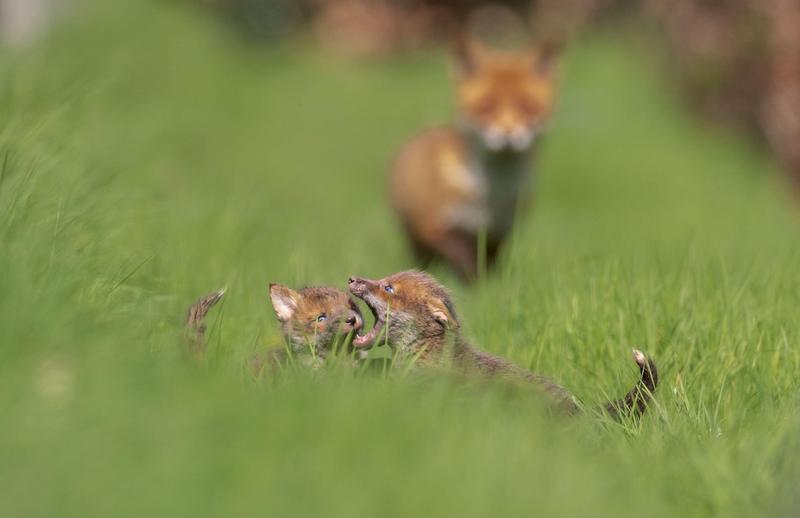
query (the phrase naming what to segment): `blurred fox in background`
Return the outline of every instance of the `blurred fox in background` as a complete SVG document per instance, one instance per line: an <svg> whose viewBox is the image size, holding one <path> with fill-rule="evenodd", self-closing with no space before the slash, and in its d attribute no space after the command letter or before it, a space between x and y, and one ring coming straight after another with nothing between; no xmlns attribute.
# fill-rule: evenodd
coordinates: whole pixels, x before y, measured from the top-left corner
<svg viewBox="0 0 800 518"><path fill-rule="evenodd" d="M542 45L521 50L501 50L489 47L473 37L461 32L455 42L457 104L460 113L454 125L424 131L412 138L399 154L391 171L390 186L391 201L407 233L418 259L424 264L435 258L443 259L465 280L475 278L479 267L479 243L485 243L484 251L487 267L494 263L501 245L511 229L518 207L526 205L535 145L553 111L556 95L554 72L558 46Z"/></svg>

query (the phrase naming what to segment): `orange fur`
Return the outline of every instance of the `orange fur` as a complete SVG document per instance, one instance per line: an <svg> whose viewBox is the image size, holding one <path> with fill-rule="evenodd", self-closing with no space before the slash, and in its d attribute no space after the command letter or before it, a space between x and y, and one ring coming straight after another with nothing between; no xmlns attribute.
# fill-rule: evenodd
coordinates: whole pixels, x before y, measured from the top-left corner
<svg viewBox="0 0 800 518"><path fill-rule="evenodd" d="M474 277L477 267L477 240L479 233L486 232L488 245L487 256L492 263L501 243L510 230L518 204L524 200L533 143L551 114L555 101L552 52L541 50L510 52L489 51L471 42L462 42L457 51L459 68L456 89L460 118L458 125L424 131L412 139L399 153L391 173L390 192L392 202L422 262L437 256L444 259L465 278Z"/></svg>

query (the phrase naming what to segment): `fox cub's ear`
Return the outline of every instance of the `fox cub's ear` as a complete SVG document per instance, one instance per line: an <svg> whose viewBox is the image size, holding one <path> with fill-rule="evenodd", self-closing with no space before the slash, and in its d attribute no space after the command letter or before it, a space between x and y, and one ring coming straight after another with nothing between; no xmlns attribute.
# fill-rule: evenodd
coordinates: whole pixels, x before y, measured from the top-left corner
<svg viewBox="0 0 800 518"><path fill-rule="evenodd" d="M443 327L447 329L456 329L459 327L459 323L453 314L443 302L438 300L434 300L429 302L428 306L432 316Z"/></svg>
<svg viewBox="0 0 800 518"><path fill-rule="evenodd" d="M296 310L300 295L290 288L282 285L272 283L269 288L272 305L277 317L280 322L285 322L293 316Z"/></svg>

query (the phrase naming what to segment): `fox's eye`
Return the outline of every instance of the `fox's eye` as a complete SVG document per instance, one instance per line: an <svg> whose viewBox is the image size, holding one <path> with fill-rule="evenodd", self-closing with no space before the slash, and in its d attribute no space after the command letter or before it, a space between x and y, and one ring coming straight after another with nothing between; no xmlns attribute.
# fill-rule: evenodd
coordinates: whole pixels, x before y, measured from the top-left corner
<svg viewBox="0 0 800 518"><path fill-rule="evenodd" d="M394 294L394 289L392 285L388 284L384 286L384 290L388 293L390 294Z"/></svg>
<svg viewBox="0 0 800 518"><path fill-rule="evenodd" d="M325 321L326 319L327 321L327 315L323 313L324 314L320 314L317 318L316 321L320 323Z"/></svg>

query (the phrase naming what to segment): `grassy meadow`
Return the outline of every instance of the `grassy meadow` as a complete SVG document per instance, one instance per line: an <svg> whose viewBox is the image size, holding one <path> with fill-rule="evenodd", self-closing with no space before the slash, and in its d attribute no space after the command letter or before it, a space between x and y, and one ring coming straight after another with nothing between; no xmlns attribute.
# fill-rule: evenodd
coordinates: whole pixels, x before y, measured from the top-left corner
<svg viewBox="0 0 800 518"><path fill-rule="evenodd" d="M658 516L793 516L800 511L800 420L798 410L800 359L800 221L775 167L744 137L703 126L689 116L659 66L658 50L642 32L623 25L590 32L565 55L560 109L537 159L535 208L520 221L496 271L473 286L462 286L442 267L432 271L452 288L468 335L480 346L559 380L590 406L625 392L637 378L629 348L640 347L657 359L662 379L655 404L640 423L619 424L600 418L554 419L523 397L404 375L367 376L336 368L314 377L299 372L273 384L251 379L244 364L252 354L283 343L267 295L267 283L344 286L350 274L379 277L414 265L385 198L385 173L394 151L414 130L450 119L453 109L444 53L427 52L360 64L338 61L304 40L250 47L207 13L177 2L121 1L83 8L40 43L22 52L0 51L0 516ZM182 316L196 297L225 285L228 296L209 318L209 349L206 364L189 363L181 352Z"/></svg>

